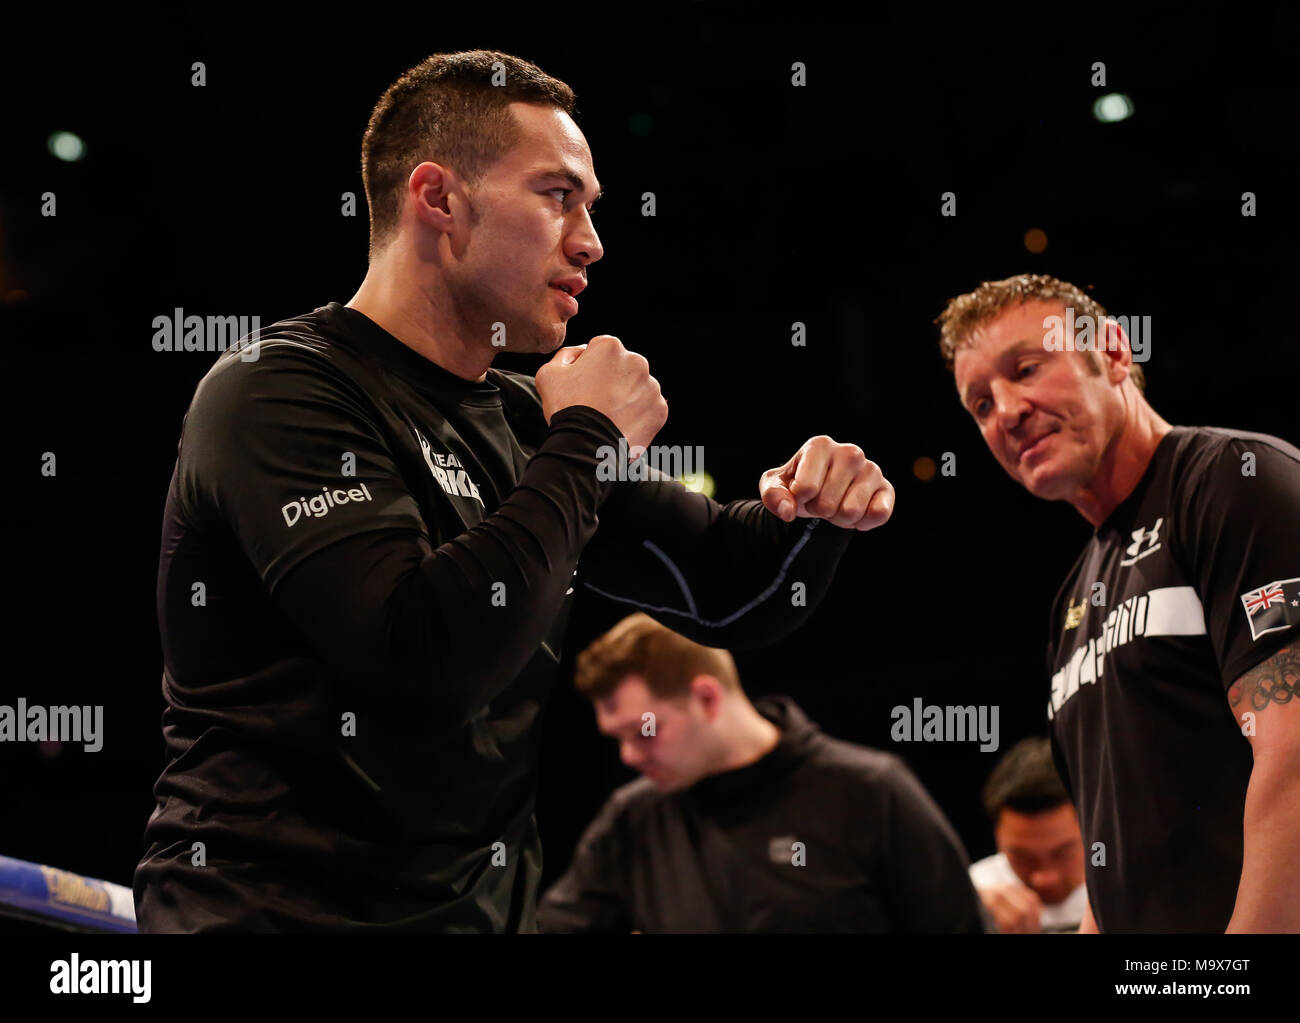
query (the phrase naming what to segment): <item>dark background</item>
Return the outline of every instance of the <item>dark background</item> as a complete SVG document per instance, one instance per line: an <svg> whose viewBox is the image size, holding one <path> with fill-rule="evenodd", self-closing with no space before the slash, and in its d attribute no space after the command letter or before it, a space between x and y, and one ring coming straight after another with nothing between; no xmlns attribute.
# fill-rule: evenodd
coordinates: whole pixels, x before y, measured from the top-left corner
<svg viewBox="0 0 1300 1023"><path fill-rule="evenodd" d="M1001 749L1045 728L1047 603L1091 530L1069 505L1037 502L1003 474L957 401L931 323L949 297L987 280L1035 270L1088 286L1111 313L1153 317L1148 398L1169 422L1257 430L1300 442L1294 403L1300 356L1294 307L1296 14L1280 5L1221 13L1181 5L1049 25L1039 14L957 24L948 15L883 13L850 25L800 9L775 21L699 3L657 6L627 23L595 8L492 8L479 23L432 7L281 26L265 16L187 27L124 13L108 23L11 31L5 42L4 160L0 164L0 363L4 387L3 546L6 601L0 703L104 704L104 750L0 745L0 852L130 884L162 759L159 643L154 605L160 519L182 416L214 354L153 352L151 319L163 313L258 314L264 324L352 295L364 275L367 232L358 147L371 107L394 77L432 52L494 47L532 60L573 87L605 196L595 218L605 249L568 340L611 332L648 357L672 407L657 443L702 445L721 500L755 496L758 477L817 432L860 444L897 487L897 514L884 529L856 537L812 622L776 646L736 657L750 695L787 692L830 734L902 755L957 826L973 859L994 851L978 793L997 756L969 744L892 743L890 708L912 702L1000 706ZM565 673L547 712L539 807L549 885L608 792L630 778ZM584 594L568 640L568 659L622 615L621 609ZM1107 90L1129 94L1137 112L1122 124L1097 124L1090 105ZM59 128L80 134L89 150L78 164L54 160L45 139ZM955 453L957 476L917 480L913 460ZM1031 227L1047 232L1047 251L1031 255L1022 240ZM58 217L39 216L42 192L57 193ZM358 217L339 215L342 192L358 194ZM942 192L956 192L958 217L939 216ZM43 451L58 454L57 478L39 475ZM790 86L791 62L807 63L808 86ZM1090 85L1093 61L1106 62L1108 89ZM657 193L657 217L640 216L641 192ZM1257 193L1259 216L1241 217L1242 192ZM807 347L789 344L792 321L807 323ZM207 63L207 87L189 85L194 60ZM532 371L540 358L502 364Z"/></svg>

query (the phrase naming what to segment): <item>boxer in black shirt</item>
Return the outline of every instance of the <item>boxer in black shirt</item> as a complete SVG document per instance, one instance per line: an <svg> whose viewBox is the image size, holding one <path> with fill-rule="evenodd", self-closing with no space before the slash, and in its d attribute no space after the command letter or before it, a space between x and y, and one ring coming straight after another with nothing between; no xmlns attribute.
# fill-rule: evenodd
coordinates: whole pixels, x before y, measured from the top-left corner
<svg viewBox="0 0 1300 1023"><path fill-rule="evenodd" d="M222 356L198 386L184 424L164 519L158 586L167 754L134 885L141 931L344 930L533 931L541 852L534 816L538 715L555 670L574 586L584 584L709 646L749 647L787 635L816 607L853 532L878 527L892 514L893 489L858 447L816 436L760 479L759 498L721 505L668 479L612 480L597 467L622 442L644 449L665 421L668 409L645 360L605 334L580 347L561 348L589 267L603 255L589 212L599 190L568 87L507 54L481 51L431 57L395 82L375 108L362 150L372 226L370 268L357 296L275 324ZM491 368L498 351L556 353L533 377ZM806 589L806 602L790 600L796 582Z"/></svg>

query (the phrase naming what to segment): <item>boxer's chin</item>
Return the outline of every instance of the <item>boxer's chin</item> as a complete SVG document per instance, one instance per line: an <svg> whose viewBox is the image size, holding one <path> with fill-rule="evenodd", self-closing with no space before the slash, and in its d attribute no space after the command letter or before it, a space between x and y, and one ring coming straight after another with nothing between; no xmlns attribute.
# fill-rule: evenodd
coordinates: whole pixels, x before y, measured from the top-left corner
<svg viewBox="0 0 1300 1023"><path fill-rule="evenodd" d="M567 334L567 328L565 323L561 321L552 321L543 327L541 336L545 339L539 343L538 350L545 354L551 354L564 345Z"/></svg>
<svg viewBox="0 0 1300 1023"><path fill-rule="evenodd" d="M1069 481L1059 467L1049 462L1043 462L1026 471L1022 471L1018 477L1022 485L1034 496L1044 500L1055 500L1064 499L1070 489Z"/></svg>

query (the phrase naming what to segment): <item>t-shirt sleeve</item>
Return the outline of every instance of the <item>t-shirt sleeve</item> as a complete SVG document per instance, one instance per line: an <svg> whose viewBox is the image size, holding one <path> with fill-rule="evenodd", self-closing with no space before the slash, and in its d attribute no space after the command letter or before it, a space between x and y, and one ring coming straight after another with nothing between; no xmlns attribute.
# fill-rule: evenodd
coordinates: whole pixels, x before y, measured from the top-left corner
<svg viewBox="0 0 1300 1023"><path fill-rule="evenodd" d="M184 424L178 459L179 495L198 523L227 527L270 592L290 570L309 555L343 538L388 527L427 532L415 500L406 488L377 423L377 412L363 391L323 355L295 342L262 342L257 360L245 362L235 350L223 356L198 386Z"/></svg>
<svg viewBox="0 0 1300 1023"><path fill-rule="evenodd" d="M969 861L961 841L943 813L911 771L899 758L892 758L892 764L877 776L875 797L882 801L883 836L878 847L883 886L897 929L903 933L984 933L985 925L980 901L968 873Z"/></svg>
<svg viewBox="0 0 1300 1023"><path fill-rule="evenodd" d="M539 904L537 918L539 931L553 933L610 932L627 933L635 927L628 905L624 883L623 860L618 845L619 810L617 800L612 798L587 828L578 845L569 869L545 894Z"/></svg>
<svg viewBox="0 0 1300 1023"><path fill-rule="evenodd" d="M1201 600L1207 632L1219 666L1225 691L1240 676L1297 638L1300 621L1300 547L1294 539L1300 516L1300 461L1263 438L1228 438L1186 468L1192 483L1175 503L1179 557Z"/></svg>

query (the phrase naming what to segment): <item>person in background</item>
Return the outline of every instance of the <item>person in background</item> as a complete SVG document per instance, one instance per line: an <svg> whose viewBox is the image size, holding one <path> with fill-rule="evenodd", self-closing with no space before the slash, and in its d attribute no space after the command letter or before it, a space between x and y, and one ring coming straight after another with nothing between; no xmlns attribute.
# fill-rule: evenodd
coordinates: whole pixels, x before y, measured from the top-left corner
<svg viewBox="0 0 1300 1023"><path fill-rule="evenodd" d="M966 872L968 862L962 843L936 805L899 757L828 737L785 695L750 702L741 686L733 659L726 650L701 646L640 613L625 619L578 656L576 686L594 702L599 730L617 741L623 761L644 776L616 790L582 837L567 873L544 894L537 920L542 932L829 932L980 933L985 929L980 904Z"/></svg>
<svg viewBox="0 0 1300 1023"><path fill-rule="evenodd" d="M1088 901L1084 879L1084 852L1078 817L1054 765L1049 740L1029 737L1013 746L995 767L984 788L984 804L993 827L998 852L973 864L969 874L978 893L1001 933L1075 932L1079 927Z"/></svg>

